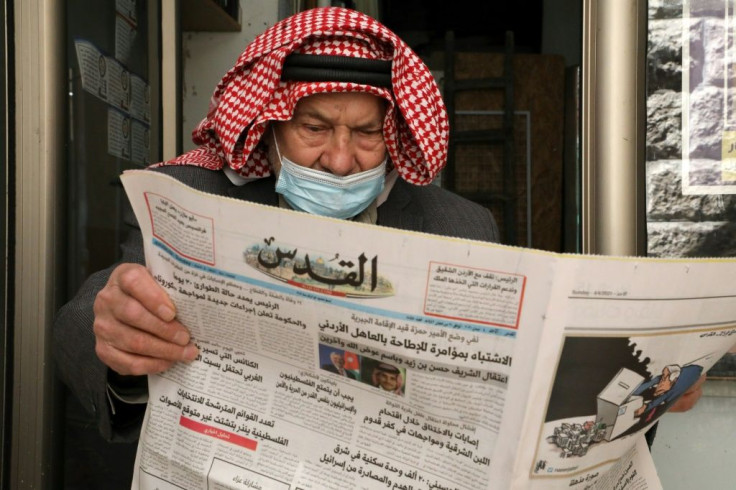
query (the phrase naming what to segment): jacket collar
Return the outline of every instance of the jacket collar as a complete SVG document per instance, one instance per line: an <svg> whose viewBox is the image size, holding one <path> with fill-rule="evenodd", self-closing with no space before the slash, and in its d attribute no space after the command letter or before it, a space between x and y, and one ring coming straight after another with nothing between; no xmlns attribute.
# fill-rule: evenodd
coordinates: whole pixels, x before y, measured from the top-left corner
<svg viewBox="0 0 736 490"><path fill-rule="evenodd" d="M378 207L378 224L384 226L412 231L422 231L423 221L423 217L421 211L412 197L412 185L400 178L395 183L387 199L382 205Z"/></svg>
<svg viewBox="0 0 736 490"><path fill-rule="evenodd" d="M266 205L269 205L278 207L278 195L275 191L275 178L271 177L267 177L250 182L244 185L238 186L232 185L228 191L228 196L238 199Z"/></svg>

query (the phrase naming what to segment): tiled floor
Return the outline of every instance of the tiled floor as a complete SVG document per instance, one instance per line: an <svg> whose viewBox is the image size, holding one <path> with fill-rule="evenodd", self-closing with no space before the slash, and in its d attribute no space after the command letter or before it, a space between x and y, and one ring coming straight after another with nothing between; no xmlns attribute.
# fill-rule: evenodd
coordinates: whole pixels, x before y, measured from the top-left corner
<svg viewBox="0 0 736 490"><path fill-rule="evenodd" d="M736 380L707 380L704 386L704 395L691 411L683 413L665 414L661 419L656 439L652 448L653 456L664 490L684 490L729 489L736 488Z"/></svg>

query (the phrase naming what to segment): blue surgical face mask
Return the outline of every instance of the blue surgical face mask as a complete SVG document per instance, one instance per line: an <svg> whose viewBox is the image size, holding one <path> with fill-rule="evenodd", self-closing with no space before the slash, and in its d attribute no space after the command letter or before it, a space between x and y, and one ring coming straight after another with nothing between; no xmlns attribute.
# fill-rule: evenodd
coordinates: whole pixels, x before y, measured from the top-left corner
<svg viewBox="0 0 736 490"><path fill-rule="evenodd" d="M341 219L353 218L367 208L383 190L387 157L377 168L345 176L338 176L298 165L285 157L281 156L276 142L276 150L281 162L281 168L275 190L283 196L286 201L292 208L313 214Z"/></svg>

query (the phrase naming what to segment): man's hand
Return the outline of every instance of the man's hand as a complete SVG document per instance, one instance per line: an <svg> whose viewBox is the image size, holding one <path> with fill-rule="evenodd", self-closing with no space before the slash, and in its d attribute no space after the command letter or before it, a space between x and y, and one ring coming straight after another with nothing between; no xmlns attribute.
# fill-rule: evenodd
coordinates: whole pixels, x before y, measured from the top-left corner
<svg viewBox="0 0 736 490"><path fill-rule="evenodd" d="M703 394L702 386L706 379L706 375L701 375L699 379L667 410L670 412L684 412L693 408Z"/></svg>
<svg viewBox="0 0 736 490"><path fill-rule="evenodd" d="M176 314L174 306L165 290L155 281L146 268L138 264L122 264L114 269L107 284L97 295L94 305L95 319L93 329L96 339L96 353L103 363L121 375L141 375L162 372L178 361L192 361L198 354L198 348L191 342L188 330L175 319Z"/></svg>

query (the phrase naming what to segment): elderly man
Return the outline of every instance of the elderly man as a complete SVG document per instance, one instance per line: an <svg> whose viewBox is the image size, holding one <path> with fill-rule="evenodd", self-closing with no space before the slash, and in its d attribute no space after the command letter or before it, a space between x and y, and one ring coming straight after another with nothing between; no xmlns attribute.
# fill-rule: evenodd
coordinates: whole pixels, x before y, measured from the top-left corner
<svg viewBox="0 0 736 490"><path fill-rule="evenodd" d="M308 10L277 23L255 39L217 86L207 116L192 133L197 149L153 167L205 192L301 211L403 229L487 241L498 240L497 228L489 210L429 184L445 164L448 138L447 115L437 86L426 66L404 42L377 21L356 11L337 8ZM88 278L76 298L62 309L55 324L55 352L60 375L85 407L96 415L102 435L108 439L134 440L139 432L146 395L146 374L162 372L174 363L191 361L199 354L185 326L177 320L175 304L145 269L141 233L134 228L125 242L121 262Z"/></svg>

